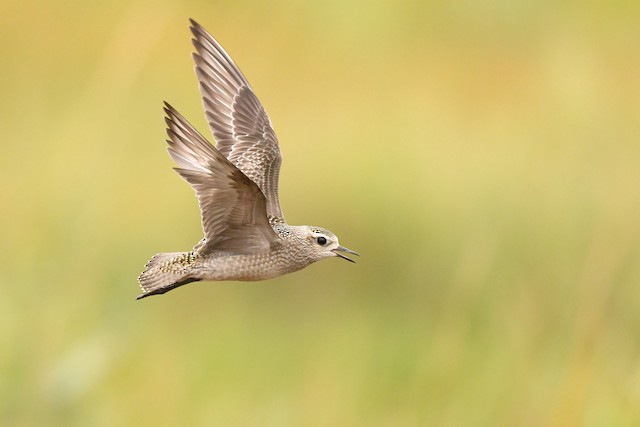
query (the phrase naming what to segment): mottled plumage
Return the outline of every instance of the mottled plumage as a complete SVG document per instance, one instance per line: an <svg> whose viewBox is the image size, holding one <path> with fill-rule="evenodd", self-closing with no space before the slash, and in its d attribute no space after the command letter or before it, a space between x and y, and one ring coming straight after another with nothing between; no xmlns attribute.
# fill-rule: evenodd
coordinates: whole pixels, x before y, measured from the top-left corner
<svg viewBox="0 0 640 427"><path fill-rule="evenodd" d="M169 154L179 167L175 169L194 189L199 202L204 238L189 252L161 253L154 256L138 279L144 292L137 299L165 292L191 282L205 280L262 280L299 270L320 259L337 256L352 261L337 251L358 254L339 245L337 237L331 232L320 227L288 225L280 208L278 196L278 179L281 155L277 139L268 116L243 74L224 50L199 24L191 20L193 37L195 67L207 119L216 143L215 147L169 104L165 104Z"/></svg>

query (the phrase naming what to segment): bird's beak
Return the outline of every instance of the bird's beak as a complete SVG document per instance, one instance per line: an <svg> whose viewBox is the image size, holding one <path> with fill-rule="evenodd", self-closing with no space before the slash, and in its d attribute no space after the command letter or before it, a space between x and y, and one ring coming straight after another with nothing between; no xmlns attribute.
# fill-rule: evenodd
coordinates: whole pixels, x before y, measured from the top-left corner
<svg viewBox="0 0 640 427"><path fill-rule="evenodd" d="M348 261L355 263L355 261L348 257L336 251L344 252L358 256L360 255L356 252L342 246L338 246L337 248L333 249L334 254L339 257Z"/></svg>

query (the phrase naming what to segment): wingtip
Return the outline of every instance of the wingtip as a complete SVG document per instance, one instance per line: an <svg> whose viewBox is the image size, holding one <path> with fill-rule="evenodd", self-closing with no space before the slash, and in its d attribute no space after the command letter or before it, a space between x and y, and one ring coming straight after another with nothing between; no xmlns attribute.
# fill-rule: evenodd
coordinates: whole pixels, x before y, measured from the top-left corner
<svg viewBox="0 0 640 427"><path fill-rule="evenodd" d="M172 105L165 101L164 100L163 110L165 113L165 121L167 125L170 125L170 122L174 122L176 118L180 117L179 113L177 111Z"/></svg>
<svg viewBox="0 0 640 427"><path fill-rule="evenodd" d="M184 120L180 114L169 104L165 102L165 105L163 109L165 113L164 121L166 126L166 132L169 139L165 141L170 145L172 144L176 137L176 133L175 128L180 126L181 121Z"/></svg>
<svg viewBox="0 0 640 427"><path fill-rule="evenodd" d="M170 129L173 122L173 118L172 109L169 107L164 107L163 110L165 114L164 120L166 127L167 125L167 130Z"/></svg>
<svg viewBox="0 0 640 427"><path fill-rule="evenodd" d="M193 18L189 18L190 26L190 30L194 37L194 40L200 36L203 32L204 30L202 26L196 21Z"/></svg>

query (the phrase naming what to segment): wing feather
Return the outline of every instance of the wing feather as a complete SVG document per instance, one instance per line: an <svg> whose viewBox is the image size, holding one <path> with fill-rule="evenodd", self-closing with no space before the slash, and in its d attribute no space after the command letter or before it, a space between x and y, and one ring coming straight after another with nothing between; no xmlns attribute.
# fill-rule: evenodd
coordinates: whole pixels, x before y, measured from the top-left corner
<svg viewBox="0 0 640 427"><path fill-rule="evenodd" d="M281 161L281 155L278 142L269 117L241 71L216 40L199 24L191 19L191 30L193 34L193 41L196 51L193 55L196 66L195 68L207 120L216 142L217 149L262 190L266 199L266 211L271 221L285 222L279 203L278 190L278 180Z"/></svg>
<svg viewBox="0 0 640 427"><path fill-rule="evenodd" d="M178 166L175 170L194 188L199 202L205 241L200 250L204 252L219 250L228 252L245 254L249 253L266 252L279 243L280 239L273 230L267 218L265 196L256 184L226 158L197 131L173 107L165 103L168 142L168 152Z"/></svg>

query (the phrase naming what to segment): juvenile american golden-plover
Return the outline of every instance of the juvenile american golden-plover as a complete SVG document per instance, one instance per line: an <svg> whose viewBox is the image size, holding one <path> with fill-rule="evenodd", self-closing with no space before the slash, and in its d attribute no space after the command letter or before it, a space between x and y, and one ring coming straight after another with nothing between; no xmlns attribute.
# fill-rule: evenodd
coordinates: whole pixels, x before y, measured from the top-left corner
<svg viewBox="0 0 640 427"><path fill-rule="evenodd" d="M340 245L335 234L324 228L312 226L294 226L287 224L279 204L278 191L278 179L281 157L277 139L268 116L243 74L217 41L199 24L191 20L191 29L193 36L195 68L207 120L217 144L213 147L183 116L165 102L169 154L178 166L175 170L194 188L199 203L204 237L190 252L159 253L151 259L138 279L143 290L138 299L167 292L190 282L231 280L252 281L268 279L299 270L321 259L335 256L354 262L342 253L359 254Z"/></svg>

